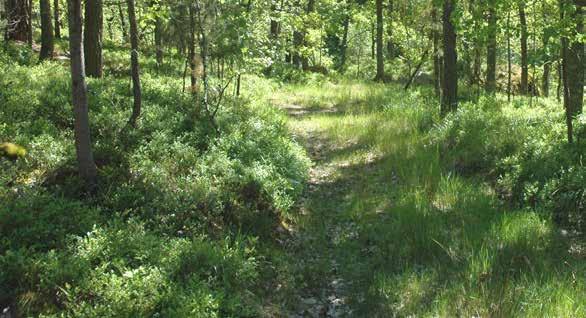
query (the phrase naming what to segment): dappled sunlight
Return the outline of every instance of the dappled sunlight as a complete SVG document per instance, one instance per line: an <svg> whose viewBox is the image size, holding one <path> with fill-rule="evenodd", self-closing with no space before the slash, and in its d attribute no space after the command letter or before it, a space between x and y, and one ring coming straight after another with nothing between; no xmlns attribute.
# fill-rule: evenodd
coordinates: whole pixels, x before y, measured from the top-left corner
<svg viewBox="0 0 586 318"><path fill-rule="evenodd" d="M305 205L307 213L303 222L314 232L317 226L327 233L329 224L337 224L331 252L341 265L340 272L351 288L348 298L361 315L376 316L389 311L397 315L436 316L474 315L479 316L509 316L514 313L529 317L542 310L553 315L571 315L584 310L583 282L576 282L575 274L586 268L567 253L569 242L558 235L550 219L535 212L509 211L503 207L491 185L481 181L462 177L445 168L440 150L427 136L434 115L422 97L410 106L393 105L393 93L385 93L386 88L375 85L370 89L360 85L338 84L329 90L295 88L298 103L309 102L305 116L291 120L289 124L294 134L322 135L319 143L327 145L318 155L314 171L328 168L330 181L322 183L312 190ZM340 112L325 115L311 105L324 105L337 97ZM517 117L519 111L507 108L503 115L512 118ZM382 100L377 106L364 107L376 98L377 92ZM536 109L537 119L547 110ZM531 121L532 115L523 118Z"/></svg>

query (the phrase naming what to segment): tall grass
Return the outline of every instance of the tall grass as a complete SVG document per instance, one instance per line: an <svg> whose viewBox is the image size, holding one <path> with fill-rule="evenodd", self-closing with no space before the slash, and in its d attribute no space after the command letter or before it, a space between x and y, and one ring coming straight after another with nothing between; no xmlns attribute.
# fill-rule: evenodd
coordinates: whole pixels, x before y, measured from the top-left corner
<svg viewBox="0 0 586 318"><path fill-rule="evenodd" d="M562 235L549 214L530 209L510 209L502 202L489 179L471 170L464 175L458 172L451 160L469 149L466 160L476 159L491 147L469 148L463 143L459 149L444 149L437 136L443 131L437 115L438 103L425 91L404 92L398 87L390 85L343 83L329 83L311 87L289 86L273 99L275 103L301 105L307 110L290 123L295 132L324 136L329 145L318 166L331 168L330 181L318 188L306 208L312 212L302 221L324 231L324 218L340 227L342 232L337 234L333 253L341 264L341 272L351 286L350 297L360 316L377 317L458 317L576 317L586 315L586 265L581 259L584 253L576 253L576 242ZM463 112L478 110L478 121L488 120L500 135L485 137L506 148L507 138L520 138L513 146L524 143L523 138L533 132L551 133L551 125L542 125L533 130L523 130L526 135L505 136L516 131L505 118L526 123L524 127L534 127L537 120L555 112L546 105L531 111L491 100L482 112L475 104L465 104ZM490 153L479 163L494 171L498 157L492 158ZM472 138L472 134L487 133L487 130L473 131L462 128L460 138ZM502 105L488 109L489 104ZM339 187L337 191L328 190L335 186Z"/></svg>

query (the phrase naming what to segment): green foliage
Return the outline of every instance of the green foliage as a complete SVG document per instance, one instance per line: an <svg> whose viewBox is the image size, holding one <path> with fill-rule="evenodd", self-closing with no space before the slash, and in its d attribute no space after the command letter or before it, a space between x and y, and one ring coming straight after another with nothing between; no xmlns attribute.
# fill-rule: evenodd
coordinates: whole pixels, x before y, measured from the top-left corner
<svg viewBox="0 0 586 318"><path fill-rule="evenodd" d="M400 317L443 317L474 316L489 317L580 316L585 309L585 280L577 274L585 270L582 237L576 237L564 226L560 229L545 203L557 205L561 212L573 210L583 202L584 172L576 154L583 151L583 144L568 146L564 136L563 109L555 102L541 99L532 105L524 98L511 105L498 98L481 98L480 104L466 103L459 112L440 120L437 115L437 103L423 89L405 93L400 86L390 85L343 83L310 87L291 86L278 98L279 102L300 105L306 112L292 119L292 126L316 151L317 162L313 172L319 180L302 207L313 213L301 217L300 223L310 232L311 248L299 252L307 263L299 269L302 282L314 288L330 282L332 276L349 283L342 292L347 297L355 317L386 317L390 314ZM526 185L536 180L552 183L537 194L555 193L554 197L541 201L536 209L523 199L510 205L511 196L504 196L505 181ZM558 177L562 164L573 169ZM520 186L519 195L523 197L531 186ZM504 158L514 158L514 166L505 165ZM523 172L516 176L505 174L511 170ZM337 265L332 275L332 262Z"/></svg>
<svg viewBox="0 0 586 318"><path fill-rule="evenodd" d="M14 162L0 159L0 201L4 202L0 209L0 308L10 307L25 316L135 317L140 316L207 317L257 317L264 291L257 286L259 273L271 262L258 263L263 256L257 249L256 237L264 237L267 245L280 219L293 217L291 209L304 188L309 162L302 148L291 139L281 113L266 105L261 95L271 83L255 76L243 79L252 95L239 98L227 95L216 118L220 133L216 134L207 115L193 98L180 91L181 79L175 74L153 76L148 66L142 76L144 109L138 128L122 133L131 109L132 97L126 78L117 78L112 70L127 65L120 54L120 67L116 62L118 51L112 51L106 78L88 80L91 130L99 176L99 190L91 199L84 194L76 172L72 108L70 102L70 81L67 68L53 61L29 67L0 61L0 140L13 141L28 150L25 158ZM7 53L0 53L1 61L9 60Z"/></svg>
<svg viewBox="0 0 586 318"><path fill-rule="evenodd" d="M469 174L483 173L493 182L502 198L519 206L525 206L553 212L556 220L565 226L569 225L578 229L584 229L585 205L582 158L586 154L582 137L575 145L568 145L565 139L565 124L559 105L549 100L544 100L531 107L524 101L514 104L508 104L503 101L483 98L476 104L465 104L457 113L449 115L444 122L436 126L431 136L432 142L439 146L447 164L462 173ZM578 119L576 123L579 136L583 128Z"/></svg>

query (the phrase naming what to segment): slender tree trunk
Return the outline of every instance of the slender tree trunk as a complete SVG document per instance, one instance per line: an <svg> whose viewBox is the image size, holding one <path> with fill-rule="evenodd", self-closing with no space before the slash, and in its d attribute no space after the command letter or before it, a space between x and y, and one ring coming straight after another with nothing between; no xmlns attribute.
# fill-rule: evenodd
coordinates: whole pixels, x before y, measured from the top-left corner
<svg viewBox="0 0 586 318"><path fill-rule="evenodd" d="M457 37L452 19L452 15L455 9L455 0L444 0L443 11L443 30L444 52L444 68L442 94L442 102L441 113L443 117L448 113L457 109L457 93L458 85L457 62L457 58L456 43Z"/></svg>
<svg viewBox="0 0 586 318"><path fill-rule="evenodd" d="M486 82L485 89L487 93L491 94L495 93L496 89L496 75L497 53L497 19L496 4L494 0L489 2L489 14L488 18L489 26L488 40L487 51L487 67Z"/></svg>
<svg viewBox="0 0 586 318"><path fill-rule="evenodd" d="M124 14L121 3L123 2L119 1L118 4L118 10L120 22L121 30L123 38L123 41L128 41L128 32L125 19Z"/></svg>
<svg viewBox="0 0 586 318"><path fill-rule="evenodd" d="M339 70L343 72L345 69L346 59L347 55L348 41L348 36L350 21L350 15L351 14L347 13L344 19L343 26L343 36L341 45L340 60Z"/></svg>
<svg viewBox="0 0 586 318"><path fill-rule="evenodd" d="M131 56L131 71L133 86L134 101L132 114L129 120L129 125L134 127L141 113L141 89L139 63L139 54L138 31L135 10L135 5L134 0L127 0L128 13L130 28Z"/></svg>
<svg viewBox="0 0 586 318"><path fill-rule="evenodd" d="M194 11L193 5L190 5L189 10L190 26L189 49L188 48L189 58L188 56L190 68L191 73L190 77L191 83L191 90L192 94L197 94L197 77L195 48L196 30Z"/></svg>
<svg viewBox="0 0 586 318"><path fill-rule="evenodd" d="M562 73L563 73L562 68L562 60L560 59L557 64L557 77L556 98L558 102L561 102L561 95L563 86L563 82ZM560 56L562 55L560 52Z"/></svg>
<svg viewBox="0 0 586 318"><path fill-rule="evenodd" d="M27 12L27 20L29 31L27 35L28 36L27 41L27 42L31 48L33 44L33 23L32 18L33 20L32 10L33 4L33 0L28 0ZM27 0L23 0L23 1L27 1Z"/></svg>
<svg viewBox="0 0 586 318"><path fill-rule="evenodd" d="M551 61L549 54L547 54L545 62L543 67L542 88L543 93L545 97L549 97L550 85ZM549 45L549 36L545 30L543 33L543 48L546 53ZM546 26L548 21L546 10L546 3L544 0L542 3L542 12L543 22Z"/></svg>
<svg viewBox="0 0 586 318"><path fill-rule="evenodd" d="M564 85L563 86L563 102L565 110L566 123L567 127L567 139L569 143L573 143L573 121L571 99L569 77L568 57L569 53L568 42L569 42L567 37L563 36L561 40L562 54L562 76ZM564 7L563 0L561 0L562 4L561 6L562 21L564 18Z"/></svg>
<svg viewBox="0 0 586 318"><path fill-rule="evenodd" d="M518 5L519 7L519 14L521 29L521 67L522 71L521 76L521 85L520 90L521 94L526 95L529 93L528 84L528 45L527 47L528 35L526 18L525 9L525 5L524 1L520 1Z"/></svg>
<svg viewBox="0 0 586 318"><path fill-rule="evenodd" d="M389 0L388 2L387 19L388 23L387 28L387 59L391 61L394 57L394 51L393 34L392 21L394 6L394 0Z"/></svg>
<svg viewBox="0 0 586 318"><path fill-rule="evenodd" d="M31 32L29 10L29 4L28 0L7 0L5 4L8 18L8 24L6 27L5 39L8 41L15 41L28 42L30 37Z"/></svg>
<svg viewBox="0 0 586 318"><path fill-rule="evenodd" d="M382 0L376 0L376 62L377 66L376 71L375 81L385 81L384 65L383 42L383 23L384 25L383 16L383 5Z"/></svg>
<svg viewBox="0 0 586 318"><path fill-rule="evenodd" d="M551 64L551 62L550 61L546 61L543 67L542 88L543 93L545 97L549 97L550 85Z"/></svg>
<svg viewBox="0 0 586 318"><path fill-rule="evenodd" d="M41 24L41 43L40 60L50 59L53 56L54 48L53 30L50 4L50 0L40 0Z"/></svg>
<svg viewBox="0 0 586 318"><path fill-rule="evenodd" d="M482 55L482 47L480 38L477 33L472 39L472 64L471 73L469 79L469 83L472 87L481 85L481 77ZM481 6L474 0L470 0L469 5L469 10L472 16L472 28L475 30L479 29L480 20L482 19L482 14Z"/></svg>
<svg viewBox="0 0 586 318"><path fill-rule="evenodd" d="M78 168L80 176L85 182L89 189L94 189L97 177L97 171L92 152L88 110L87 86L85 80L85 72L83 52L82 15L82 0L69 0L69 41L71 60L72 98L75 119L74 124L75 144L76 148Z"/></svg>
<svg viewBox="0 0 586 318"><path fill-rule="evenodd" d="M215 120L215 111L210 110L209 91L208 68L208 41L207 32L205 28L204 20L202 17L201 10L202 10L200 5L199 0L195 0L195 7L198 20L199 43L202 60L202 79L204 88L203 91L203 102L204 108L209 118L211 125L215 128L216 134L220 133L219 129Z"/></svg>
<svg viewBox="0 0 586 318"><path fill-rule="evenodd" d="M156 53L156 57L157 65L160 66L163 64L163 55L164 57L163 48L163 43L162 39L163 25L162 19L159 15L161 14L157 12L157 16L155 22L155 28L154 33L155 39Z"/></svg>
<svg viewBox="0 0 586 318"><path fill-rule="evenodd" d="M480 43L474 43L473 54L473 65L472 74L470 82L471 85L480 85L481 83L481 68L482 60Z"/></svg>
<svg viewBox="0 0 586 318"><path fill-rule="evenodd" d="M300 51L303 44L303 37L304 39L303 33L297 30L295 30L293 34L293 43L294 49L293 47L292 61L293 65L298 68L301 67L302 61Z"/></svg>
<svg viewBox="0 0 586 318"><path fill-rule="evenodd" d="M103 69L102 45L103 23L103 11L102 0L85 0L85 13L84 46L84 51L86 72L86 76L99 78L102 77Z"/></svg>
<svg viewBox="0 0 586 318"><path fill-rule="evenodd" d="M376 59L376 24L373 22L371 22L371 59L374 60Z"/></svg>
<svg viewBox="0 0 586 318"><path fill-rule="evenodd" d="M437 97L441 96L441 79L442 75L441 66L442 61L441 58L440 35L441 23L438 21L437 10L434 6L431 12L431 17L433 25L432 28L433 54L434 69L433 73L434 77L434 90Z"/></svg>
<svg viewBox="0 0 586 318"><path fill-rule="evenodd" d="M241 75L242 74L238 73L237 77L236 94L237 98L238 97L240 96L241 84Z"/></svg>
<svg viewBox="0 0 586 318"><path fill-rule="evenodd" d="M306 9L306 15L308 15L315 11L315 0L308 0L308 3ZM303 55L301 58L302 69L306 72L309 68L309 60L307 56ZM302 39L303 45L307 46L306 45L306 31L304 31L303 34L303 41Z"/></svg>
<svg viewBox="0 0 586 318"><path fill-rule="evenodd" d="M417 64L415 69L411 74L404 88L404 90L408 90L412 83L415 77L416 77L420 70L423 65L427 59L427 57L429 53L429 46L424 52L418 64Z"/></svg>
<svg viewBox="0 0 586 318"><path fill-rule="evenodd" d="M61 39L61 28L60 11L59 0L54 0L54 7L53 11L54 21L54 34L55 38L60 39Z"/></svg>
<svg viewBox="0 0 586 318"><path fill-rule="evenodd" d="M279 21L275 20L276 15L278 14L277 12L277 8L275 4L271 4L271 15L270 24L269 35L274 42L278 39L280 31L280 26Z"/></svg>
<svg viewBox="0 0 586 318"><path fill-rule="evenodd" d="M564 73L565 85L567 88L567 107L573 119L583 112L584 81L585 81L584 75L586 65L584 59L584 42L574 39L584 35L584 25L583 10L582 6L578 5L574 7L569 0L564 8L568 19L572 20L572 24L575 25L575 35L572 40L565 38L566 45L565 46L566 50L564 68Z"/></svg>
<svg viewBox="0 0 586 318"><path fill-rule="evenodd" d="M507 68L507 99L510 103L511 100L512 86L512 56L510 26L510 10L507 15Z"/></svg>

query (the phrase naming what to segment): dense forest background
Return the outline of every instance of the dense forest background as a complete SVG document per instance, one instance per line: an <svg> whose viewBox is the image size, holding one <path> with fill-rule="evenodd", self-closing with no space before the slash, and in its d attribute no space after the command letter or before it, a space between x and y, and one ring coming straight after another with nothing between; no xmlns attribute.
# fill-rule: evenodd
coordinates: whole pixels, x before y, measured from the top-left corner
<svg viewBox="0 0 586 318"><path fill-rule="evenodd" d="M0 187L0 317L403 317L412 316L537 317L586 317L586 218L586 118L583 114L585 70L584 0L171 0L0 0Z"/></svg>

